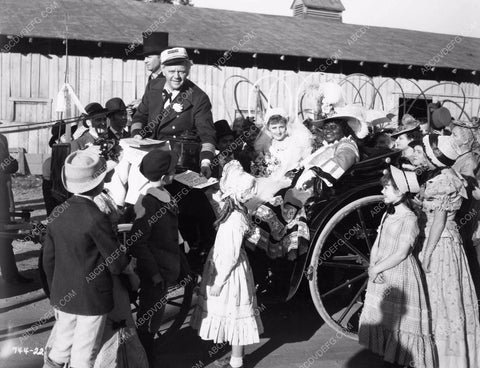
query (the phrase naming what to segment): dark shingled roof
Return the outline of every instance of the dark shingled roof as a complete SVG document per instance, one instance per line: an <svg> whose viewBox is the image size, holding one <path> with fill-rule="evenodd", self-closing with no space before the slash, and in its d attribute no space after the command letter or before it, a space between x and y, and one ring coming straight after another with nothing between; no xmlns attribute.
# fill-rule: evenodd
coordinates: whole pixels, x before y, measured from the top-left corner
<svg viewBox="0 0 480 368"><path fill-rule="evenodd" d="M100 41L127 44L141 39L140 34L148 28L169 33L169 45L196 49L226 51L236 46L239 52L308 57L328 59L337 53L339 60L361 61L405 65L423 65L437 55L439 60L436 66L469 70L480 70L480 39L381 27L355 25L315 18L309 19L183 6L127 0L3 0L0 15L0 34L53 38L63 38L65 34L65 11L68 12L69 39ZM255 37L244 44L239 43L247 32L254 32ZM50 15L43 16L49 7L55 8ZM454 46L451 51L446 50L447 45ZM359 36L357 41L352 40L355 34Z"/></svg>

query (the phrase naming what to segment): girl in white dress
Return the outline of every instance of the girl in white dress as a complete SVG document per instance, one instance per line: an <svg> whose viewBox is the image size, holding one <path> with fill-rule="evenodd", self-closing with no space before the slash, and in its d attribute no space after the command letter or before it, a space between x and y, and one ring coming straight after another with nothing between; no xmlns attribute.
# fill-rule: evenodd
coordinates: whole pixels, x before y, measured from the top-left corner
<svg viewBox="0 0 480 368"><path fill-rule="evenodd" d="M254 195L256 187L255 178L244 172L239 162L235 160L225 165L220 185L225 204L217 222L218 229L215 243L209 254L203 273L196 307L191 320L192 327L197 330L200 337L205 340L212 340L216 343L229 342L232 346L232 355L229 362L224 362L226 367L238 368L243 366L243 349L245 345L259 343L259 335L264 331L257 306L253 276L245 251L242 246L244 238L249 229L246 209L244 203Z"/></svg>
<svg viewBox="0 0 480 368"><path fill-rule="evenodd" d="M251 166L251 172L257 179L257 183L258 187L256 197L261 202L270 201L280 189L289 187L293 179L287 175L288 171L300 168L302 160L311 155L313 136L304 125L297 121L292 122L286 112L281 108L274 108L267 111L265 117L264 129L255 141L255 149L258 156ZM254 209L253 201L249 201L246 207Z"/></svg>

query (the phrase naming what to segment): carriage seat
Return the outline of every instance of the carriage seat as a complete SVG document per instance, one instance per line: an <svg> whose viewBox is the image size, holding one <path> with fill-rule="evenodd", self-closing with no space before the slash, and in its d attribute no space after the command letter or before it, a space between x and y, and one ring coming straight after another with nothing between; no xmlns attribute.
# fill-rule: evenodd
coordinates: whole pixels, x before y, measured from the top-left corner
<svg viewBox="0 0 480 368"><path fill-rule="evenodd" d="M363 182L368 181L375 180L379 178L383 175L383 171L389 167L391 163L395 161L402 152L398 150L397 150L384 153L362 160L354 165L343 175L342 179L350 181L353 179L356 182L360 181Z"/></svg>

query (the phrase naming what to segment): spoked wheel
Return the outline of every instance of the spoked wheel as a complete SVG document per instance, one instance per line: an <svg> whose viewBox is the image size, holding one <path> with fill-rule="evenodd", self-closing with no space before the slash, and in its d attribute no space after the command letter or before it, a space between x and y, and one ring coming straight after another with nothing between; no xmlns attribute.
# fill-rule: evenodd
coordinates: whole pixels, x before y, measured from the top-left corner
<svg viewBox="0 0 480 368"><path fill-rule="evenodd" d="M177 280L176 284L169 287L166 297L165 310L160 328L157 332L156 337L161 344L166 343L170 337L182 327L191 307L193 292L197 282L197 275L191 272L188 262L183 252L181 252L181 269L179 278ZM138 306L138 299L132 311L135 314Z"/></svg>
<svg viewBox="0 0 480 368"><path fill-rule="evenodd" d="M370 252L375 240L376 234L385 206L380 195L372 195L353 201L336 212L323 228L316 240L308 271L310 291L315 305L319 313L326 323L338 332L354 340L358 340L358 324L368 281L368 271Z"/></svg>

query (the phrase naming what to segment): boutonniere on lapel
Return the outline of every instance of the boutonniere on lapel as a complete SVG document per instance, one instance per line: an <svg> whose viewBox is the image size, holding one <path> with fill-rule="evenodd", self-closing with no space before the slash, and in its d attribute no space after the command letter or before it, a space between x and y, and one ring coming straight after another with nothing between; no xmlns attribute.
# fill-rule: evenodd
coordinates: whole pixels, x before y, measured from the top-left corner
<svg viewBox="0 0 480 368"><path fill-rule="evenodd" d="M172 106L173 110L178 113L182 112L183 110L183 105L178 103L174 103Z"/></svg>

